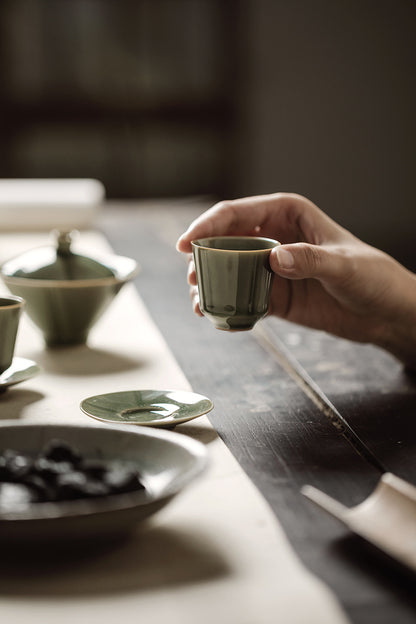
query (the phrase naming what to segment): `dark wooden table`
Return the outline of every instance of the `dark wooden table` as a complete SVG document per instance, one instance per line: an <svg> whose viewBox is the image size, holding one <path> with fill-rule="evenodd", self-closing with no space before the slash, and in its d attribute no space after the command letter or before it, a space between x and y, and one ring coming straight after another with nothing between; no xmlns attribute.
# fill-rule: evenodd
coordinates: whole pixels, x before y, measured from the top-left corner
<svg viewBox="0 0 416 624"><path fill-rule="evenodd" d="M273 510L301 560L334 591L354 624L413 624L416 620L416 591L415 575L380 553L316 507L299 493L303 484L312 484L349 506L358 504L373 490L380 476L380 466L416 484L416 379L406 373L397 361L376 347L355 344L271 318L260 321L260 332L227 333L217 331L209 322L193 315L189 301L185 258L173 248L177 237L207 205L202 201L161 201L112 204L105 208L101 222L102 229L116 252L136 258L143 269L136 280L138 290L173 353L195 390L210 397L216 406L209 416L214 427ZM321 396L347 421L375 457L375 463L362 455L333 425L319 402L311 399L305 377L315 383Z"/></svg>

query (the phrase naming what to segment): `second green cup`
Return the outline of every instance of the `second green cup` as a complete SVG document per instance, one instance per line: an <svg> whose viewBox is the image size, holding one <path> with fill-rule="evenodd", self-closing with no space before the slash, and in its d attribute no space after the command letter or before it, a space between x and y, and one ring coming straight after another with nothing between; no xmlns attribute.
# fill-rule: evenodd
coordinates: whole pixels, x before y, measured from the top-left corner
<svg viewBox="0 0 416 624"><path fill-rule="evenodd" d="M0 298L0 375L12 365L16 339L20 318L25 302L22 298L16 296L2 295Z"/></svg>

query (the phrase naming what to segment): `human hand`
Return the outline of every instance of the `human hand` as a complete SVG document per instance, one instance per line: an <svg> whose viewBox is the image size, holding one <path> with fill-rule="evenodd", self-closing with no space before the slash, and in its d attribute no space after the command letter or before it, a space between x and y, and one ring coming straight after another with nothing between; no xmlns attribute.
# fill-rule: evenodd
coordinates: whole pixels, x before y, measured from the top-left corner
<svg viewBox="0 0 416 624"><path fill-rule="evenodd" d="M275 238L283 244L271 251L270 265L275 275L271 296L270 313L294 322L352 340L373 343L387 349L409 365L416 361L416 277L388 255L358 239L331 219L307 198L293 194L273 194L218 203L197 218L178 240L177 247L180 252L191 253L191 240L203 237L225 235L254 235ZM200 314L195 269L190 259L188 279L195 312Z"/></svg>

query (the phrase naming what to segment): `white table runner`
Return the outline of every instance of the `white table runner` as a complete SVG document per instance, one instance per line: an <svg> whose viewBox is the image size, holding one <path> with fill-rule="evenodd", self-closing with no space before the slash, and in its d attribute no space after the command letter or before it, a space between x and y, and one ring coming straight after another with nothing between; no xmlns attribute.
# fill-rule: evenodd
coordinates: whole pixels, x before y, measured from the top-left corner
<svg viewBox="0 0 416 624"><path fill-rule="evenodd" d="M197 438L206 443L211 461L209 470L145 525L139 526L133 538L105 552L47 572L40 561L17 575L7 575L7 565L0 566L0 617L3 622L29 624L102 624L150 622L157 624L346 624L347 620L332 592L302 566L268 506L211 426L206 416L177 427L176 432ZM129 284L120 293L92 331L88 346L46 350L40 333L24 316L19 329L15 355L36 360L44 370L36 377L10 389L0 397L0 418L32 422L38 420L91 422L78 408L82 398L100 393L143 388L161 388L190 389L189 384L148 313L134 286ZM51 242L47 234L0 234L0 262L25 250ZM96 232L84 232L78 246L86 253L109 250L106 241Z"/></svg>

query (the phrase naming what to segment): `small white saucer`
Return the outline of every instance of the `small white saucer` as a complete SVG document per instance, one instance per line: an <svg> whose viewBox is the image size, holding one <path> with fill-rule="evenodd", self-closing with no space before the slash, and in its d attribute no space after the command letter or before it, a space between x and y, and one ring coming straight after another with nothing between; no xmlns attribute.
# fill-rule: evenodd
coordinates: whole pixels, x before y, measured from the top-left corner
<svg viewBox="0 0 416 624"><path fill-rule="evenodd" d="M36 362L25 358L14 357L11 366L0 375L0 393L4 392L8 387L25 381L31 378L40 372L41 368Z"/></svg>

